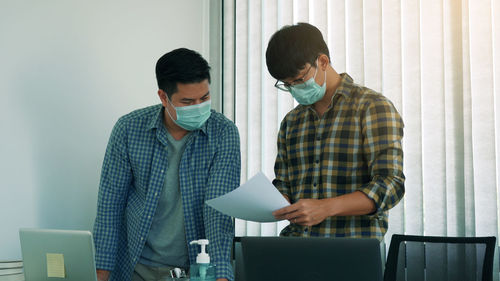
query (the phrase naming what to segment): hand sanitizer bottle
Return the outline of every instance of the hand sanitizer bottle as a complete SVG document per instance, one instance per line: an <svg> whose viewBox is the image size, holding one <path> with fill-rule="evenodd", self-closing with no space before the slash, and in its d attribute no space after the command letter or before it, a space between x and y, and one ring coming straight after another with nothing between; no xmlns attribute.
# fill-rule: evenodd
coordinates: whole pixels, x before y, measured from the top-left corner
<svg viewBox="0 0 500 281"><path fill-rule="evenodd" d="M201 252L197 256L196 260L196 264L190 265L190 281L216 281L215 274L215 265L210 264L210 259L209 255L205 251L206 247L209 243L209 241L205 239L201 239L199 240L195 240L190 242L190 244L197 244L201 246Z"/></svg>

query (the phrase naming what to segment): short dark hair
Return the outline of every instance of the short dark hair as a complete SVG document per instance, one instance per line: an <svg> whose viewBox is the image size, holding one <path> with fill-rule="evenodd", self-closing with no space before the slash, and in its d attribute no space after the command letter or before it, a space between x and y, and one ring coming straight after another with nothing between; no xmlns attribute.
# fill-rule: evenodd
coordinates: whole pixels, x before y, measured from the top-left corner
<svg viewBox="0 0 500 281"><path fill-rule="evenodd" d="M269 42L266 52L266 64L271 75L276 79L281 80L296 77L300 71L304 68L306 63L316 66L316 59L320 54L324 54L330 57L328 48L319 29L312 25L307 23L299 23L295 25L288 25L283 27L275 33L274 33Z"/></svg>
<svg viewBox="0 0 500 281"><path fill-rule="evenodd" d="M185 48L180 48L169 52L164 55L157 61L156 68L156 77L159 89L160 89L167 93L169 98L175 93L177 92L177 83L188 84L201 82L207 78L210 84L210 67L205 59L198 52Z"/></svg>

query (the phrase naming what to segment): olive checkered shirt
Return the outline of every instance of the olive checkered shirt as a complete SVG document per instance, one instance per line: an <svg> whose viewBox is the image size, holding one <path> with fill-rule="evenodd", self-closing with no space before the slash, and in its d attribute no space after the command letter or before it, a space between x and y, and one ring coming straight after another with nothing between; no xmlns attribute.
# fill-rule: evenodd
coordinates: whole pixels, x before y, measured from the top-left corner
<svg viewBox="0 0 500 281"><path fill-rule="evenodd" d="M344 73L341 82L334 95L330 107L320 118L311 106L299 105L287 114L281 124L278 139L278 152L275 164L276 179L272 182L280 192L288 196L293 203L301 199L317 199L330 198L360 190L375 202L377 210L373 214L358 216L339 216L329 217L318 225L307 227L292 223L283 230L281 235L288 236L363 237L382 239L388 228L388 210L396 205L404 195L404 185L402 140L404 123L393 105L386 97L367 88L355 84L350 76Z"/></svg>

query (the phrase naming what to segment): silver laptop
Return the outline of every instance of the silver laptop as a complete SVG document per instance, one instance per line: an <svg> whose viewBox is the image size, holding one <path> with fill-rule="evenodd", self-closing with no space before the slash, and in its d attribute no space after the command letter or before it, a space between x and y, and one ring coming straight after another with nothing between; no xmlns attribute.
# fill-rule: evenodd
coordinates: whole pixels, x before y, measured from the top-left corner
<svg viewBox="0 0 500 281"><path fill-rule="evenodd" d="M382 281L383 277L380 250L380 243L377 239L357 238L311 238L289 237L241 237L241 245L235 244L235 269L236 281L342 281Z"/></svg>
<svg viewBox="0 0 500 281"><path fill-rule="evenodd" d="M92 235L89 231L67 230L41 229L20 229L19 231L24 268L25 280L30 281L60 280L63 281L82 281L84 280L97 281L94 255L94 247Z"/></svg>

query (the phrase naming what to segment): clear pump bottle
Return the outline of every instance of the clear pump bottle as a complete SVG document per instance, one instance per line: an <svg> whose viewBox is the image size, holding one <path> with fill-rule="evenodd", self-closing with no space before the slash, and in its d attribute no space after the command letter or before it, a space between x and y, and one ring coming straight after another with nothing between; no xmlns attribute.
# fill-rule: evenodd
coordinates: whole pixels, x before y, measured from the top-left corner
<svg viewBox="0 0 500 281"><path fill-rule="evenodd" d="M196 264L192 264L190 267L190 281L216 281L215 272L215 265L210 263L210 257L206 251L206 247L209 243L209 241L205 239L201 239L199 240L195 240L190 242L190 244L197 244L201 246L201 252L197 256L196 260Z"/></svg>

